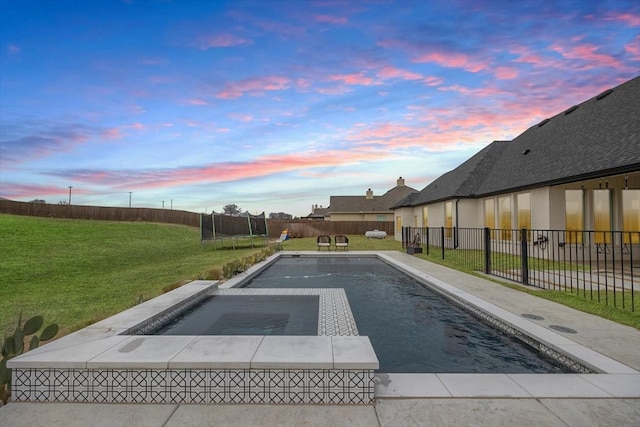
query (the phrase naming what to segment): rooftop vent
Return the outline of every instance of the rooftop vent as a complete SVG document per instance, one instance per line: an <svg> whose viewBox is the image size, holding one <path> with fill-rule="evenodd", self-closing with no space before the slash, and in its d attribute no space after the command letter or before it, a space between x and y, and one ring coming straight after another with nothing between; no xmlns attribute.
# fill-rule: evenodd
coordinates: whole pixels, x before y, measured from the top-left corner
<svg viewBox="0 0 640 427"><path fill-rule="evenodd" d="M606 97L612 93L613 91L613 89L609 89L599 94L596 98L596 100L600 100Z"/></svg>
<svg viewBox="0 0 640 427"><path fill-rule="evenodd" d="M548 123L550 119L548 118L546 119L545 119L538 124L537 127L539 127L539 128L543 126Z"/></svg>
<svg viewBox="0 0 640 427"><path fill-rule="evenodd" d="M567 109L564 113L564 115L566 115L570 114L574 111L579 108L579 105L575 105Z"/></svg>

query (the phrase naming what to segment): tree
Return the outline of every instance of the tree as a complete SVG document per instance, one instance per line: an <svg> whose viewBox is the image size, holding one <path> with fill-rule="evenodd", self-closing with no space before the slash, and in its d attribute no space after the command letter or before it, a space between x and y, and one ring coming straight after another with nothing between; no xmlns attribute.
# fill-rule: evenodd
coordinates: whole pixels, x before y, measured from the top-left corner
<svg viewBox="0 0 640 427"><path fill-rule="evenodd" d="M284 220L290 220L294 217L290 214L282 212L277 212L279 213L270 213L269 215L269 219Z"/></svg>
<svg viewBox="0 0 640 427"><path fill-rule="evenodd" d="M31 200L30 203L42 204L46 204L46 201L42 199L33 199L35 200Z"/></svg>
<svg viewBox="0 0 640 427"><path fill-rule="evenodd" d="M227 204L227 205L223 207L223 213L227 215L234 216L238 216L242 213L240 208L235 204Z"/></svg>

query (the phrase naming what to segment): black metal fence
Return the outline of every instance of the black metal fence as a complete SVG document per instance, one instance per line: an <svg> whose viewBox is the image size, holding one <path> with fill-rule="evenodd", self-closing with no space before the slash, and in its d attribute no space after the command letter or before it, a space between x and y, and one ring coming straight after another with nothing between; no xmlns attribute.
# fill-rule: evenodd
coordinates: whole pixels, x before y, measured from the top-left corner
<svg viewBox="0 0 640 427"><path fill-rule="evenodd" d="M635 295L640 283L640 232L576 230L506 229L425 227L402 227L402 243L409 253L421 252L431 256L436 256L466 268L483 272L527 285L550 290L565 291L612 306L634 311L636 306Z"/></svg>

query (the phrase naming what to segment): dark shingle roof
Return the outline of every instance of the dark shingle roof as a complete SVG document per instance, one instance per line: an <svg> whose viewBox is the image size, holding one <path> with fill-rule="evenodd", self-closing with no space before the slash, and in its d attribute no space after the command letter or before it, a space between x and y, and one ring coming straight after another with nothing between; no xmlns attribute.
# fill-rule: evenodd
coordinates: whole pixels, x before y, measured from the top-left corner
<svg viewBox="0 0 640 427"><path fill-rule="evenodd" d="M331 196L330 201L329 212L337 213L360 212L386 212L391 210L394 205L412 193L417 194L418 190L405 185L399 185L391 189L381 196L375 196L371 199L367 199L366 196Z"/></svg>
<svg viewBox="0 0 640 427"><path fill-rule="evenodd" d="M416 198L408 205L405 199L395 206L413 206L459 197L478 197L530 188L571 182L640 170L640 77L637 77L609 91L605 92L576 106L570 108L530 128L510 142L495 141L455 169L443 175L424 188Z"/></svg>

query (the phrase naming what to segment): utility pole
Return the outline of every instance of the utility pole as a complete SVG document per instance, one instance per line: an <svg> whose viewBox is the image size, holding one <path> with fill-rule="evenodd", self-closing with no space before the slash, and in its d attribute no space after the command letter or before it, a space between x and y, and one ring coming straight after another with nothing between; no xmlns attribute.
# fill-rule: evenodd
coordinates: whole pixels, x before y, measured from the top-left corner
<svg viewBox="0 0 640 427"><path fill-rule="evenodd" d="M131 208L131 202L132 192L129 192L129 208Z"/></svg>
<svg viewBox="0 0 640 427"><path fill-rule="evenodd" d="M173 199L171 199L171 203L170 207L171 206L170 208L172 211L173 207Z"/></svg>
<svg viewBox="0 0 640 427"><path fill-rule="evenodd" d="M71 205L71 189L73 188L72 186L68 186L69 190L68 205Z"/></svg>
<svg viewBox="0 0 640 427"><path fill-rule="evenodd" d="M164 206L165 202L163 199L162 203L162 207L164 210Z"/></svg>

